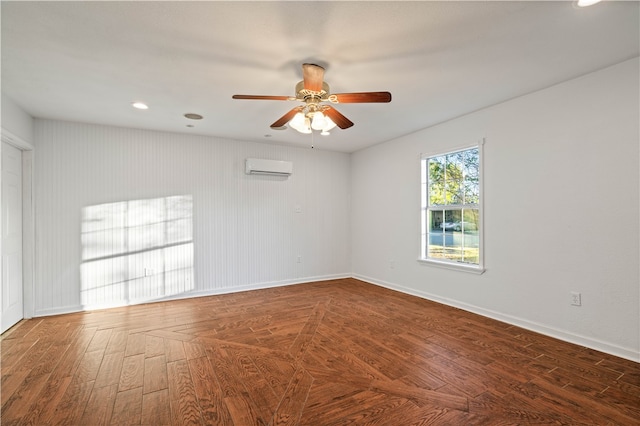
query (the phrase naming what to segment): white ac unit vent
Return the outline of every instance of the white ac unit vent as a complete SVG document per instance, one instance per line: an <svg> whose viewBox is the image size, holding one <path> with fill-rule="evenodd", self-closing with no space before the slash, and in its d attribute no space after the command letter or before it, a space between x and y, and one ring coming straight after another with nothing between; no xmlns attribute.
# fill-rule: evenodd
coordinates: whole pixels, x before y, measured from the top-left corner
<svg viewBox="0 0 640 426"><path fill-rule="evenodd" d="M247 158L245 164L245 174L256 174L280 176L290 176L292 173L293 164L289 161L272 160L249 158Z"/></svg>

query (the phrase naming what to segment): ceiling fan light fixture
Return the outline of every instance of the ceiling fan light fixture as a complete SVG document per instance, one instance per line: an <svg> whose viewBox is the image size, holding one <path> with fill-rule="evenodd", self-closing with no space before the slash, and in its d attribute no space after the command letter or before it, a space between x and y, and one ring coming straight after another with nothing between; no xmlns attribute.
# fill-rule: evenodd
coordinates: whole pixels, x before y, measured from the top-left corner
<svg viewBox="0 0 640 426"><path fill-rule="evenodd" d="M313 114L313 117L311 123L311 128L314 130L323 130L326 125L326 121L323 113L319 111L318 111Z"/></svg>
<svg viewBox="0 0 640 426"><path fill-rule="evenodd" d="M305 118L301 111L295 114L295 115L289 122L289 126L294 129L300 131L299 129L303 128L304 126Z"/></svg>
<svg viewBox="0 0 640 426"><path fill-rule="evenodd" d="M326 102L337 103L387 103L391 101L391 92L359 92L335 94L330 94L330 87L324 80L324 67L314 64L305 62L302 66L303 80L296 84L296 96L248 95L242 95L238 94L232 95L232 99L295 101L305 102L303 106L292 108L271 125L272 129L284 129L285 124L301 133L308 134L313 132L313 130L320 131L326 136L331 129L336 126L342 129L350 128L354 123L352 122L333 107L322 103Z"/></svg>
<svg viewBox="0 0 640 426"><path fill-rule="evenodd" d="M311 124L311 120L308 118L306 118L305 117L303 126L299 129L298 130L299 132L304 134L308 134L312 133Z"/></svg>
<svg viewBox="0 0 640 426"><path fill-rule="evenodd" d="M324 131L322 132L327 132L330 130L331 130L336 127L336 123L331 120L331 118L327 116L325 116L325 124L322 130Z"/></svg>

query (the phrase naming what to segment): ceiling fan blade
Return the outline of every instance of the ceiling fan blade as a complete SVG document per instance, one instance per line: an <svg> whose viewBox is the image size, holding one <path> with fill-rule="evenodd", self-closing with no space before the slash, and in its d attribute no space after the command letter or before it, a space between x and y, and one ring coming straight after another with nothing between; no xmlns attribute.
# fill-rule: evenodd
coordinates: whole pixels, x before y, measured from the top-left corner
<svg viewBox="0 0 640 426"><path fill-rule="evenodd" d="M295 107L289 111L273 123L270 127L276 129L276 128L280 128L286 125L295 115L295 114L301 110L301 107Z"/></svg>
<svg viewBox="0 0 640 426"><path fill-rule="evenodd" d="M338 111L330 106L325 106L322 111L326 115L339 127L343 129L349 128L355 124L352 122Z"/></svg>
<svg viewBox="0 0 640 426"><path fill-rule="evenodd" d="M391 101L391 93L385 91L383 92L370 92L350 93L332 94L329 99L334 102L341 103L387 103ZM336 101L331 100L335 96Z"/></svg>
<svg viewBox="0 0 640 426"><path fill-rule="evenodd" d="M232 98L235 99L259 100L290 100L291 98L292 97L286 96L280 96L258 95L233 95Z"/></svg>
<svg viewBox="0 0 640 426"><path fill-rule="evenodd" d="M320 66L315 64L306 63L302 65L303 74L304 88L305 89L316 92L321 92L323 84L324 68Z"/></svg>

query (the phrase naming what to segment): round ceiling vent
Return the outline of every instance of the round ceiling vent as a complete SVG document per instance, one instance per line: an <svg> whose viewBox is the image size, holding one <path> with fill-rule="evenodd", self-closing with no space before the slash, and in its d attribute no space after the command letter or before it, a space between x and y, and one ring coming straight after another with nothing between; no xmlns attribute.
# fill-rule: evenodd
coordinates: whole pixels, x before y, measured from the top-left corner
<svg viewBox="0 0 640 426"><path fill-rule="evenodd" d="M198 114L192 113L187 113L183 115L188 119L195 120L200 120L204 117L203 116Z"/></svg>

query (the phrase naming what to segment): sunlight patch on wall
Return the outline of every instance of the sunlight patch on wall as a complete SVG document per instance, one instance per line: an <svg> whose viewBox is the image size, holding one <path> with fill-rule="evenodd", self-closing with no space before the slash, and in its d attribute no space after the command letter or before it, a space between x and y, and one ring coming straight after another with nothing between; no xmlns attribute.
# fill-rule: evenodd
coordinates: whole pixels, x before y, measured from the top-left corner
<svg viewBox="0 0 640 426"><path fill-rule="evenodd" d="M91 309L140 303L194 290L193 269L193 244L192 195L183 195L161 198L127 201L91 206L82 209L82 227L81 302L84 309Z"/></svg>

